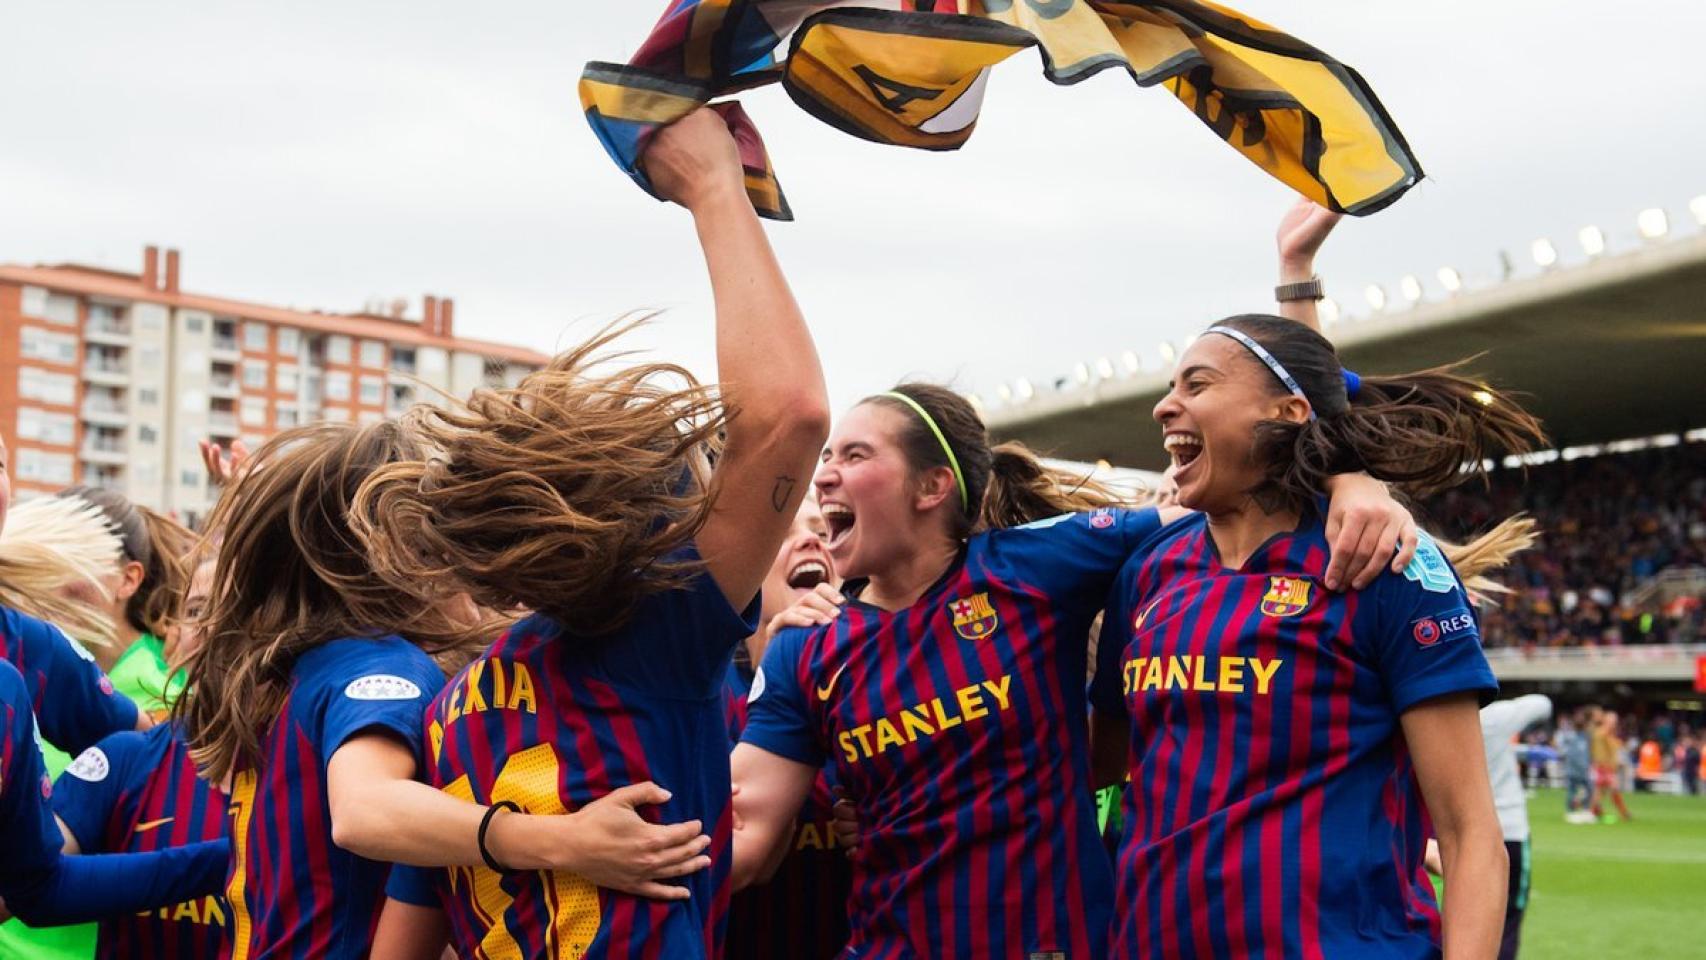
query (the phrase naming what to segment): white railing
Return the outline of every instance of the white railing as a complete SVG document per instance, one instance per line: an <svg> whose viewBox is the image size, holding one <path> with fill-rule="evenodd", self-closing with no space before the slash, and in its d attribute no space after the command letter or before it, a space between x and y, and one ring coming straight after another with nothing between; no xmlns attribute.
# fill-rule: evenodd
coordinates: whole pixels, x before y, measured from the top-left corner
<svg viewBox="0 0 1706 960"><path fill-rule="evenodd" d="M1577 680L1623 679L1628 680L1688 680L1694 677L1697 659L1706 655L1706 643L1641 645L1522 648L1494 648L1486 651L1488 660L1499 679L1542 680L1546 679Z"/></svg>

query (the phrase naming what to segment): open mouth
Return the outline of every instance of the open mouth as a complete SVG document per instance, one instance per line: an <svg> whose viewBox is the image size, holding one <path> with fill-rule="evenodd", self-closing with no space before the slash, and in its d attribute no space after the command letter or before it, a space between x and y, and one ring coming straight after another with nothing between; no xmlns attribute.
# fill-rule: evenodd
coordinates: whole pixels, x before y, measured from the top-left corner
<svg viewBox="0 0 1706 960"><path fill-rule="evenodd" d="M810 590L830 579L827 565L820 560L806 559L796 564L788 573L786 582L791 589L802 590Z"/></svg>
<svg viewBox="0 0 1706 960"><path fill-rule="evenodd" d="M1164 448L1171 458L1175 469L1175 476L1189 466L1200 457L1203 451L1202 439L1194 435L1182 433L1169 433L1164 438Z"/></svg>
<svg viewBox="0 0 1706 960"><path fill-rule="evenodd" d="M833 550L842 543L855 525L854 513L849 507L838 503L826 502L821 505L821 511L829 531L828 548Z"/></svg>

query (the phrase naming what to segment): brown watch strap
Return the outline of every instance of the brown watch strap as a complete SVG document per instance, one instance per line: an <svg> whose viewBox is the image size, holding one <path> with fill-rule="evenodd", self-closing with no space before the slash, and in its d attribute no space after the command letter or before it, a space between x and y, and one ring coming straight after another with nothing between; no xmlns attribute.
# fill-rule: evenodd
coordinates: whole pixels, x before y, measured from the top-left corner
<svg viewBox="0 0 1706 960"><path fill-rule="evenodd" d="M1281 284L1276 286L1274 294L1277 301L1286 302L1309 300L1318 301L1324 299L1324 287L1319 277L1313 277L1305 281Z"/></svg>

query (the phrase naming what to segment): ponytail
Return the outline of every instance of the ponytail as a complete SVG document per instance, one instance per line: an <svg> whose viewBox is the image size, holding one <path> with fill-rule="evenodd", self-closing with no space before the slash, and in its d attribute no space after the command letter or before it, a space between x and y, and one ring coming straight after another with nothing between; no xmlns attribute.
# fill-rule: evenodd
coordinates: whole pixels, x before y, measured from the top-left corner
<svg viewBox="0 0 1706 960"><path fill-rule="evenodd" d="M997 529L1017 526L1066 513L1085 511L1127 503L1129 499L1087 475L1082 476L1045 465L1023 444L1015 441L1002 443L990 449L991 465L989 479L979 513L978 529Z"/></svg>
<svg viewBox="0 0 1706 960"><path fill-rule="evenodd" d="M76 586L108 603L112 597L102 580L121 557L121 545L101 509L79 498L40 498L17 505L10 512L0 538L0 604L56 625L83 643L105 647L113 643L117 631L108 611L99 605L63 594L65 588Z"/></svg>
<svg viewBox="0 0 1706 960"><path fill-rule="evenodd" d="M1479 603L1496 594L1509 593L1509 588L1491 579L1489 574L1508 565L1517 554L1531 548L1538 539L1537 524L1531 519L1520 515L1506 519L1491 530L1463 545L1435 539L1443 554L1459 575L1473 602Z"/></svg>

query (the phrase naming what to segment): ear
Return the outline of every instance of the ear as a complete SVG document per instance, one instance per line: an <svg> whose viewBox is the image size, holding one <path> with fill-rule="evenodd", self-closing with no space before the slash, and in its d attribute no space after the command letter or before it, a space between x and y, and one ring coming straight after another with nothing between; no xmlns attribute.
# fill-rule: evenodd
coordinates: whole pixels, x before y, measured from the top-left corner
<svg viewBox="0 0 1706 960"><path fill-rule="evenodd" d="M117 600L127 601L139 590L145 575L145 569L138 561L126 561L120 569L121 575L115 591Z"/></svg>
<svg viewBox="0 0 1706 960"><path fill-rule="evenodd" d="M933 468L923 473L918 479L918 488L914 496L914 509L920 513L927 513L932 511L951 497L958 497L957 483L950 468L942 466Z"/></svg>
<svg viewBox="0 0 1706 960"><path fill-rule="evenodd" d="M1274 419L1300 424L1308 421L1311 411L1311 406L1307 401L1292 394L1288 394L1276 403Z"/></svg>

